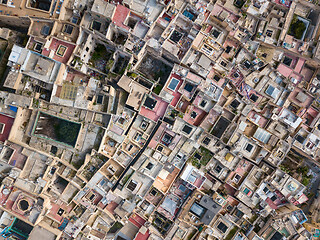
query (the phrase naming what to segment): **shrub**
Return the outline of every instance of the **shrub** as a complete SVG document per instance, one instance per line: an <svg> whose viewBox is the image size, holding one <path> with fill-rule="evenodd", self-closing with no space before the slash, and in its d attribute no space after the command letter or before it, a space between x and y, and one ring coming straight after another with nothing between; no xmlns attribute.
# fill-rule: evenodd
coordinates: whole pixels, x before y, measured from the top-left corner
<svg viewBox="0 0 320 240"><path fill-rule="evenodd" d="M298 39L301 39L306 29L305 23L297 18L297 16L294 16L292 20L291 24L289 28L289 34L293 36Z"/></svg>

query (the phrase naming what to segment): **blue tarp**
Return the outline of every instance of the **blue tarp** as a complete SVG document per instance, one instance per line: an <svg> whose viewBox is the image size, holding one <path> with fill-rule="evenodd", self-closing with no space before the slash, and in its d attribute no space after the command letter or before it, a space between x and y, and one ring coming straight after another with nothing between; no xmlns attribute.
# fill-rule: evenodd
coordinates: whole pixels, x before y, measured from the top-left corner
<svg viewBox="0 0 320 240"><path fill-rule="evenodd" d="M17 112L18 108L14 106L9 105L9 109L12 111Z"/></svg>
<svg viewBox="0 0 320 240"><path fill-rule="evenodd" d="M62 231L63 230L64 230L67 225L69 221L68 219L64 218L62 222L58 228L58 229Z"/></svg>

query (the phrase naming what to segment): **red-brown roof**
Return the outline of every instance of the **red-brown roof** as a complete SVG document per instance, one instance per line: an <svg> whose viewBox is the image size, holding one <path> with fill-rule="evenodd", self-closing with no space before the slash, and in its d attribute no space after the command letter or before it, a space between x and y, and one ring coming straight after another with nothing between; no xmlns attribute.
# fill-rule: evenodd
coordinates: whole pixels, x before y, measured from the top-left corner
<svg viewBox="0 0 320 240"><path fill-rule="evenodd" d="M75 45L53 38L49 47L50 50L54 51L54 54L53 59L62 63L66 64L70 58L74 50L75 46ZM56 52L61 44L67 48L63 56L60 56L56 54ZM48 56L49 54L47 49L44 49L42 53L43 55Z"/></svg>
<svg viewBox="0 0 320 240"><path fill-rule="evenodd" d="M124 6L119 4L116 9L112 20L115 25L119 27L123 28L127 30L129 30L129 27L125 25L124 24L125 19L126 21L127 16L130 12L130 9L129 9Z"/></svg>
<svg viewBox="0 0 320 240"><path fill-rule="evenodd" d="M0 134L0 141L4 142L4 141L8 139L12 126L14 122L14 118L1 114L0 115L0 123L1 123L5 124L2 134Z"/></svg>

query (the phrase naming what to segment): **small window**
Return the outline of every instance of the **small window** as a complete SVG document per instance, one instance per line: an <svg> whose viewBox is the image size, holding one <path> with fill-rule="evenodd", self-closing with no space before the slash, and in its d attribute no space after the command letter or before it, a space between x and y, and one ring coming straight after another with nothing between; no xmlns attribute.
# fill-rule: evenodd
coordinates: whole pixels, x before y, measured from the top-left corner
<svg viewBox="0 0 320 240"><path fill-rule="evenodd" d="M62 216L62 215L64 212L65 211L61 208L60 207L57 213L57 215Z"/></svg>
<svg viewBox="0 0 320 240"><path fill-rule="evenodd" d="M227 46L225 52L227 53L231 53L229 52L233 49L232 48L231 46Z"/></svg>
<svg viewBox="0 0 320 240"><path fill-rule="evenodd" d="M240 181L241 177L241 175L237 174L236 174L233 179L234 182L237 183Z"/></svg>
<svg viewBox="0 0 320 240"><path fill-rule="evenodd" d="M252 67L252 63L248 60L245 60L243 63L244 68L249 69Z"/></svg>
<svg viewBox="0 0 320 240"><path fill-rule="evenodd" d="M207 104L207 101L206 100L202 100L200 104L200 106L204 108Z"/></svg>
<svg viewBox="0 0 320 240"><path fill-rule="evenodd" d="M240 104L240 102L236 99L235 99L231 102L230 106L234 109L237 109Z"/></svg>
<svg viewBox="0 0 320 240"><path fill-rule="evenodd" d="M97 98L96 102L98 103L96 104L102 104L103 102L103 95L98 95Z"/></svg>
<svg viewBox="0 0 320 240"><path fill-rule="evenodd" d="M131 180L127 186L127 189L131 190L129 191L134 191L137 185L137 182L133 180Z"/></svg>
<svg viewBox="0 0 320 240"><path fill-rule="evenodd" d="M34 50L38 52L42 52L41 51L43 45L44 44L40 43L37 42L34 46Z"/></svg>
<svg viewBox="0 0 320 240"><path fill-rule="evenodd" d="M241 77L240 76L236 71L233 75L234 79L235 78Z"/></svg>
<svg viewBox="0 0 320 240"><path fill-rule="evenodd" d="M218 81L222 78L220 77L217 75L216 75L212 78L216 81Z"/></svg>
<svg viewBox="0 0 320 240"><path fill-rule="evenodd" d="M101 22L96 21L94 20L91 25L91 29L94 30L100 31L101 25L102 25Z"/></svg>
<svg viewBox="0 0 320 240"><path fill-rule="evenodd" d="M92 200L90 201L94 200L95 196L93 193L89 198L89 200Z"/></svg>
<svg viewBox="0 0 320 240"><path fill-rule="evenodd" d="M267 194L270 192L268 188L266 186L263 190L264 193Z"/></svg>
<svg viewBox="0 0 320 240"><path fill-rule="evenodd" d="M250 153L252 150L253 149L253 145L249 143L248 143L245 148L246 151Z"/></svg>
<svg viewBox="0 0 320 240"><path fill-rule="evenodd" d="M89 194L85 197L89 200L92 201L96 198L96 195L92 192L88 193Z"/></svg>
<svg viewBox="0 0 320 240"><path fill-rule="evenodd" d="M74 16L73 16L71 20L71 21L73 24L77 24L79 20L79 18Z"/></svg>
<svg viewBox="0 0 320 240"><path fill-rule="evenodd" d="M158 192L153 188L150 192L151 197L152 196L156 196Z"/></svg>
<svg viewBox="0 0 320 240"><path fill-rule="evenodd" d="M132 150L133 146L131 143L127 148L128 153L130 150Z"/></svg>
<svg viewBox="0 0 320 240"><path fill-rule="evenodd" d="M68 24L65 24L63 30L63 32L68 34L71 35L73 31L73 26Z"/></svg>
<svg viewBox="0 0 320 240"><path fill-rule="evenodd" d="M222 60L220 64L224 67L228 66L227 65L227 63L223 61Z"/></svg>
<svg viewBox="0 0 320 240"><path fill-rule="evenodd" d="M154 109L157 103L157 99L156 101L154 98L147 96L145 100L143 105L148 108L152 110Z"/></svg>
<svg viewBox="0 0 320 240"><path fill-rule="evenodd" d="M284 64L290 67L291 64L293 60L290 58L286 56L285 55L283 62Z"/></svg>
<svg viewBox="0 0 320 240"><path fill-rule="evenodd" d="M254 102L256 102L258 100L258 96L254 94L251 94L250 99Z"/></svg>
<svg viewBox="0 0 320 240"><path fill-rule="evenodd" d="M140 125L140 127L142 130L146 130L148 128L149 124L149 122L148 122L144 120L143 120Z"/></svg>
<svg viewBox="0 0 320 240"><path fill-rule="evenodd" d="M184 35L176 30L174 30L171 35L170 37L170 41L171 39L174 43L178 43L182 37Z"/></svg>
<svg viewBox="0 0 320 240"><path fill-rule="evenodd" d="M122 125L124 124L126 120L124 119L126 118L121 117L118 119L118 123Z"/></svg>
<svg viewBox="0 0 320 240"><path fill-rule="evenodd" d="M191 93L194 87L195 86L189 83L186 83L184 87L184 88L187 92Z"/></svg>
<svg viewBox="0 0 320 240"><path fill-rule="evenodd" d="M268 37L272 37L273 31L268 29L266 32L266 34Z"/></svg>
<svg viewBox="0 0 320 240"><path fill-rule="evenodd" d="M222 222L220 222L217 226L218 229L223 233L225 233L227 231L228 227Z"/></svg>
<svg viewBox="0 0 320 240"><path fill-rule="evenodd" d="M194 119L196 118L198 114L196 112L192 111L190 115L191 118Z"/></svg>
<svg viewBox="0 0 320 240"><path fill-rule="evenodd" d="M135 141L139 142L141 140L142 136L142 134L140 133L136 133L135 137L134 138Z"/></svg>
<svg viewBox="0 0 320 240"><path fill-rule="evenodd" d="M218 173L220 173L222 169L223 168L219 165L218 164L215 168L215 171Z"/></svg>
<svg viewBox="0 0 320 240"><path fill-rule="evenodd" d="M313 143L309 141L306 145L307 148L312 149L314 145Z"/></svg>
<svg viewBox="0 0 320 240"><path fill-rule="evenodd" d="M211 139L207 137L205 137L202 142L203 144L208 145L211 141Z"/></svg>
<svg viewBox="0 0 320 240"><path fill-rule="evenodd" d="M220 34L220 32L215 29L214 29L211 34L212 34L213 37L218 38Z"/></svg>
<svg viewBox="0 0 320 240"><path fill-rule="evenodd" d="M305 138L300 135L298 135L295 137L296 139L299 143L304 144L305 140Z"/></svg>
<svg viewBox="0 0 320 240"><path fill-rule="evenodd" d="M190 134L192 130L192 127L191 127L187 125L185 125L182 130L184 132L187 134Z"/></svg>
<svg viewBox="0 0 320 240"><path fill-rule="evenodd" d="M162 138L162 142L167 145L168 145L172 142L173 138L172 136L166 133L165 133Z"/></svg>
<svg viewBox="0 0 320 240"><path fill-rule="evenodd" d="M274 202L277 198L274 194L271 198L272 201Z"/></svg>
<svg viewBox="0 0 320 240"><path fill-rule="evenodd" d="M159 145L158 144L157 151L162 152L164 148L163 146Z"/></svg>
<svg viewBox="0 0 320 240"><path fill-rule="evenodd" d="M150 162L149 162L146 167L146 169L151 170L153 168L154 164L153 164Z"/></svg>
<svg viewBox="0 0 320 240"><path fill-rule="evenodd" d="M134 29L135 26L138 21L134 18L130 17L129 16L127 26L131 28L132 29Z"/></svg>
<svg viewBox="0 0 320 240"><path fill-rule="evenodd" d="M109 165L107 169L109 173L113 175L114 174L116 173L116 169L113 165Z"/></svg>
<svg viewBox="0 0 320 240"><path fill-rule="evenodd" d="M206 44L204 44L203 47L203 51L204 51L209 54L211 54L211 53L213 50L211 47Z"/></svg>

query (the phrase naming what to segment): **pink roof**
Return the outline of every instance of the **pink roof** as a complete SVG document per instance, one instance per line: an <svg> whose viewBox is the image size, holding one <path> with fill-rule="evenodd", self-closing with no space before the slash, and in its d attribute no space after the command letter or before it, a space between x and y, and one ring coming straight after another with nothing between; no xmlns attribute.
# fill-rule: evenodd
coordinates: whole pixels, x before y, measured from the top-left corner
<svg viewBox="0 0 320 240"><path fill-rule="evenodd" d="M167 82L166 87L166 91L170 92L174 97L171 102L170 105L174 106L175 107L179 100L182 94L178 92L178 91L181 86L183 82L183 81L180 76L174 73L172 73L168 81ZM168 86L172 78L174 78L180 81L177 86L175 90L176 91L172 91L172 90L168 88Z"/></svg>
<svg viewBox="0 0 320 240"><path fill-rule="evenodd" d="M274 204L274 203L269 197L265 200L269 206L273 209L277 209L278 208L276 204Z"/></svg>
<svg viewBox="0 0 320 240"><path fill-rule="evenodd" d="M117 207L119 204L113 201L111 201L106 207L105 209L111 213L111 214L115 214L114 211Z"/></svg>
<svg viewBox="0 0 320 240"><path fill-rule="evenodd" d="M268 122L268 120L259 114L252 110L253 111L249 112L248 117L249 119L259 126L259 127L264 128Z"/></svg>
<svg viewBox="0 0 320 240"><path fill-rule="evenodd" d="M215 4L211 12L211 15L216 16L218 16L223 10L223 8L217 4Z"/></svg>
<svg viewBox="0 0 320 240"><path fill-rule="evenodd" d="M241 161L238 165L235 171L235 173L242 175L242 176L249 172L252 167L252 164L250 162L243 160L241 160Z"/></svg>
<svg viewBox="0 0 320 240"><path fill-rule="evenodd" d="M295 72L300 73L300 71L301 71L303 66L305 62L305 59L299 58L299 59L294 69Z"/></svg>
<svg viewBox="0 0 320 240"><path fill-rule="evenodd" d="M308 197L304 194L303 193L300 197L301 198L298 198L297 202L299 203L297 204L301 204L307 201L308 201Z"/></svg>
<svg viewBox="0 0 320 240"><path fill-rule="evenodd" d="M316 117L319 113L320 112L315 109L311 107L307 110L307 113L314 117Z"/></svg>
<svg viewBox="0 0 320 240"><path fill-rule="evenodd" d="M174 97L171 102L170 105L174 107L176 107L176 106L180 99L182 94L178 92L175 92L172 94Z"/></svg>
<svg viewBox="0 0 320 240"><path fill-rule="evenodd" d="M46 56L47 57L48 57L50 53L50 49L44 48L42 52L42 55Z"/></svg>
<svg viewBox="0 0 320 240"><path fill-rule="evenodd" d="M60 208L61 208L63 207L59 205L52 202L49 204L51 204L51 208L48 214L48 216L54 219L59 222L61 222L63 218L63 217L57 214Z"/></svg>
<svg viewBox="0 0 320 240"><path fill-rule="evenodd" d="M113 124L110 130L113 131L113 132L119 134L117 135L122 135L124 131L123 129L118 126L114 124Z"/></svg>
<svg viewBox="0 0 320 240"><path fill-rule="evenodd" d="M191 72L188 72L187 77L186 75L186 79L188 79L196 83L202 83L200 82L204 79L199 76Z"/></svg>
<svg viewBox="0 0 320 240"><path fill-rule="evenodd" d="M129 30L129 27L125 25L124 24L125 19L126 21L127 16L130 12L130 9L129 9L124 6L119 4L116 9L114 15L112 19L113 23L119 27L123 28L127 30Z"/></svg>
<svg viewBox="0 0 320 240"><path fill-rule="evenodd" d="M165 129L165 123L162 123L159 127L155 134L151 140L148 146L150 148L155 149L159 141L160 137Z"/></svg>
<svg viewBox="0 0 320 240"><path fill-rule="evenodd" d="M231 196L234 196L235 192L236 194L236 189L232 187L232 186L227 183L225 183L224 186L227 194Z"/></svg>
<svg viewBox="0 0 320 240"><path fill-rule="evenodd" d="M198 94L193 102L194 105L198 105L203 98L203 96L199 95Z"/></svg>
<svg viewBox="0 0 320 240"><path fill-rule="evenodd" d="M196 180L193 184L195 187L200 188L201 187L203 183L206 179L204 176L200 176L202 177L196 179Z"/></svg>
<svg viewBox="0 0 320 240"><path fill-rule="evenodd" d="M7 146L15 150L11 158L10 159L9 164L18 168L22 170L25 164L27 157L21 153L23 149L23 147L14 143L10 142L7 142Z"/></svg>
<svg viewBox="0 0 320 240"><path fill-rule="evenodd" d="M165 132L173 137L173 139L171 143L168 146L169 149L173 149L180 140L181 138L182 137L178 135L174 132L166 127L167 124L166 123L162 123L159 127L155 134L151 140L148 146L150 148L151 148L155 149L157 145L159 142L160 138Z"/></svg>
<svg viewBox="0 0 320 240"><path fill-rule="evenodd" d="M278 69L279 73L286 77L290 77L289 76L293 71L291 68L282 63L278 66L277 71Z"/></svg>
<svg viewBox="0 0 320 240"><path fill-rule="evenodd" d="M147 221L138 215L139 214L134 213L129 219L130 222L134 224L134 225L140 229L145 223Z"/></svg>
<svg viewBox="0 0 320 240"><path fill-rule="evenodd" d="M145 234L143 234L140 232L138 233L135 239L136 240L147 240L151 234L150 235L149 230L147 230Z"/></svg>
<svg viewBox="0 0 320 240"><path fill-rule="evenodd" d="M304 66L301 72L301 75L304 76L304 80L308 82L310 81L312 77L314 72L310 69L305 67Z"/></svg>
<svg viewBox="0 0 320 240"><path fill-rule="evenodd" d="M292 78L296 79L298 82L298 83L302 80L302 76L301 75L294 72L291 73L293 74L290 74L289 78L291 79Z"/></svg>
<svg viewBox="0 0 320 240"><path fill-rule="evenodd" d="M156 106L152 110L145 107L143 105L140 110L140 115L141 115L154 121L158 121L159 118L164 116L164 115L169 104L160 98L155 95L153 95L153 99L154 97L156 101L157 100Z"/></svg>
<svg viewBox="0 0 320 240"><path fill-rule="evenodd" d="M206 115L206 112L203 110L196 107L192 105L189 109L188 113L185 114L183 118L183 120L189 123L190 124L197 126L201 123L203 119ZM191 118L191 114L192 112L196 112L197 114L196 118Z"/></svg>
<svg viewBox="0 0 320 240"><path fill-rule="evenodd" d="M303 90L297 87L289 94L288 99L292 102L293 102L299 106L299 107L304 108L308 107L312 102L313 101L313 97L309 96L311 95L305 94L307 95L307 99L303 102L298 101L298 99L296 99L297 95Z"/></svg>
<svg viewBox="0 0 320 240"><path fill-rule="evenodd" d="M280 5L287 6L285 7L290 7L292 1L288 0L283 0L285 1L279 0L275 0L276 3Z"/></svg>
<svg viewBox="0 0 320 240"><path fill-rule="evenodd" d="M238 68L234 67L230 72L228 76L231 80L233 85L237 87L239 87L242 82L244 78L243 74L242 73ZM239 76L235 78L234 75L236 72L238 75Z"/></svg>
<svg viewBox="0 0 320 240"><path fill-rule="evenodd" d="M209 73L207 77L208 78L212 80L217 86L222 87L225 82L225 78L223 77L222 76L218 82L216 82L213 78L215 75L216 74L214 68L212 68Z"/></svg>

